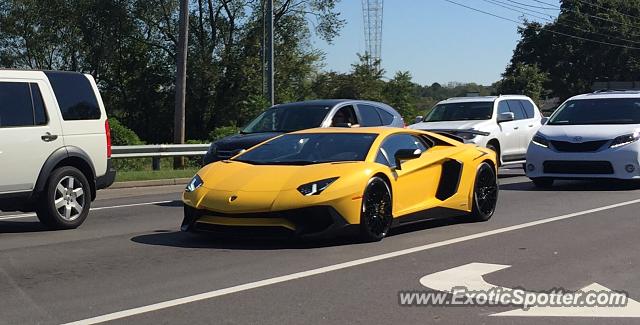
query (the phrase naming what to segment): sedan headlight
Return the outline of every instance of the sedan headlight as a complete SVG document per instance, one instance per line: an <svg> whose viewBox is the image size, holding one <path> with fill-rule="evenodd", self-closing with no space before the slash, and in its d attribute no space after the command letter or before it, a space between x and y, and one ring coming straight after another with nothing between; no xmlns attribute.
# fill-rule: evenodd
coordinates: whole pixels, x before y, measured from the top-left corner
<svg viewBox="0 0 640 325"><path fill-rule="evenodd" d="M628 134L626 135L620 136L614 139L610 147L611 148L616 148L624 146L640 140L640 132L637 131L632 134Z"/></svg>
<svg viewBox="0 0 640 325"><path fill-rule="evenodd" d="M477 134L469 132L457 132L455 135L465 140L471 140L475 138L476 138Z"/></svg>
<svg viewBox="0 0 640 325"><path fill-rule="evenodd" d="M217 145L214 143L212 143L209 148L208 150L208 154L211 155L215 155L217 152Z"/></svg>
<svg viewBox="0 0 640 325"><path fill-rule="evenodd" d="M203 185L203 181L200 176L196 174L191 181L190 181L185 189L186 192L193 192L197 189Z"/></svg>
<svg viewBox="0 0 640 325"><path fill-rule="evenodd" d="M318 195L324 191L327 188L334 182L338 179L338 177L330 178L313 182L299 186L297 189L302 195L307 196Z"/></svg>
<svg viewBox="0 0 640 325"><path fill-rule="evenodd" d="M532 142L534 144L545 148L549 148L549 141L544 137L540 134L537 134L533 137Z"/></svg>

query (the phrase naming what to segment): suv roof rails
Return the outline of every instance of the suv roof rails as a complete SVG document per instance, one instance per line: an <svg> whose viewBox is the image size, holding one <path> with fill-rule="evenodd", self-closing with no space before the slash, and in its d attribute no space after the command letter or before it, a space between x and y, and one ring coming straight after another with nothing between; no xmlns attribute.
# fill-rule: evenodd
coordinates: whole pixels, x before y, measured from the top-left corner
<svg viewBox="0 0 640 325"><path fill-rule="evenodd" d="M597 89L599 90L595 90L592 94L597 94L611 92L640 92L640 89Z"/></svg>

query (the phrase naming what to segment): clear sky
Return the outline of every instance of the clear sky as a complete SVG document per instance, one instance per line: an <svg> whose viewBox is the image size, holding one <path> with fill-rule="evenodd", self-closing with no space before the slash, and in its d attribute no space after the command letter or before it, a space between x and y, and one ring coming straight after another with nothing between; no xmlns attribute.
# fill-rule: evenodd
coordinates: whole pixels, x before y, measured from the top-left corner
<svg viewBox="0 0 640 325"><path fill-rule="evenodd" d="M416 83L427 85L436 82L442 83L453 82L474 82L482 84L491 84L499 79L510 59L519 38L516 23L506 21L451 4L443 0L385 0L384 5L382 64L387 77L392 77L396 71L407 70L411 72ZM365 46L361 0L342 0L338 6L342 18L346 20L346 25L332 45L315 38L314 45L326 53L325 70L348 72L351 64L357 60L356 53L365 53ZM453 0L463 4L519 21L522 14L489 3L483 0ZM535 6L548 6L532 0L516 0L518 2ZM530 8L534 10L557 16L559 11ZM560 0L545 0L544 2L557 5ZM530 20L544 21L527 15Z"/></svg>

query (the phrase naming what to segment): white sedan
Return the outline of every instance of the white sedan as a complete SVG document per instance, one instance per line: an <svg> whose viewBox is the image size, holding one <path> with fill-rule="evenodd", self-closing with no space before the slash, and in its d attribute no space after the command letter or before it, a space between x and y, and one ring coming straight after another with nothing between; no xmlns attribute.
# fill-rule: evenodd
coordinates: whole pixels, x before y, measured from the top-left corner
<svg viewBox="0 0 640 325"><path fill-rule="evenodd" d="M640 107L640 91L606 91L572 97L560 106L533 138L527 150L526 174L538 187L551 187L555 179L640 179Z"/></svg>

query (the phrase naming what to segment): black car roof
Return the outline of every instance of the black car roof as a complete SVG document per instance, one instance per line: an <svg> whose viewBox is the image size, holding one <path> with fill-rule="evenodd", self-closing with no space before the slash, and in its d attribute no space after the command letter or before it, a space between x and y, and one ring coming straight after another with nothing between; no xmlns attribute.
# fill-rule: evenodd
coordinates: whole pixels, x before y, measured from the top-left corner
<svg viewBox="0 0 640 325"><path fill-rule="evenodd" d="M295 102L275 105L274 107L308 107L315 106L313 107L322 106L332 107L341 103L355 101L348 99L323 99L321 100L312 100L299 102Z"/></svg>

